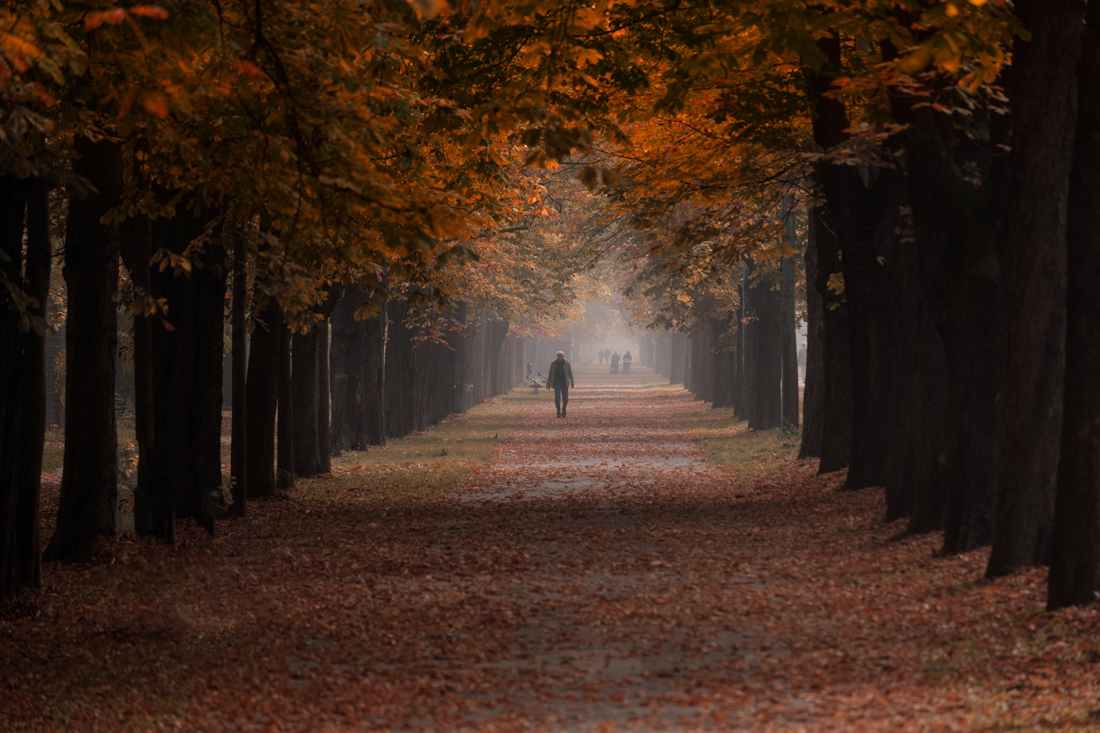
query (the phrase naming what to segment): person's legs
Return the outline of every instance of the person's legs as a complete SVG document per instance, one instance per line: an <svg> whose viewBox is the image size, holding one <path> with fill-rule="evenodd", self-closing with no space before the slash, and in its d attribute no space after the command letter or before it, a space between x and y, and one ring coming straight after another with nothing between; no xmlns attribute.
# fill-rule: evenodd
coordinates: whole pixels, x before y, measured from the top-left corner
<svg viewBox="0 0 1100 733"><path fill-rule="evenodd" d="M560 413L562 417L566 417L566 413L569 396L569 390L568 386L560 387L561 397L561 408Z"/></svg>
<svg viewBox="0 0 1100 733"><path fill-rule="evenodd" d="M555 404L558 418L562 416L562 395L563 389L556 385L554 386Z"/></svg>

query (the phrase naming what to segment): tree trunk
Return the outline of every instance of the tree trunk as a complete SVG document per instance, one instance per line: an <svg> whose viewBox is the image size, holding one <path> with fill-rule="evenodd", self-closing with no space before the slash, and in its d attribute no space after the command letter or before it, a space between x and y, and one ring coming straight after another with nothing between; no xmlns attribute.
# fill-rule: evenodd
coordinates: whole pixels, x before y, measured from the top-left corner
<svg viewBox="0 0 1100 733"><path fill-rule="evenodd" d="M153 521L147 531L174 543L177 519L192 517L212 535L222 497L221 440L225 294L230 263L223 247L209 242L189 273L177 273L170 267L151 276L153 296L167 300L168 312L165 317L172 330L158 325L152 329L154 442L150 445L148 501ZM155 220L151 236L156 247L182 255L191 243L205 233L216 212L208 209L196 214L185 203L172 220Z"/></svg>
<svg viewBox="0 0 1100 733"><path fill-rule="evenodd" d="M827 287L831 277L840 274L840 252L829 213L824 206L812 208L811 217L815 233L818 269L815 287L822 298L822 404L823 408L821 450L818 473L825 474L846 468L849 462L852 439L852 396L851 361L847 305L842 294Z"/></svg>
<svg viewBox="0 0 1100 733"><path fill-rule="evenodd" d="M118 289L119 246L119 224L101 222L101 218L117 203L121 185L121 145L107 140L94 143L80 136L74 142L73 173L89 180L96 190L82 199L75 195L70 198L63 271L67 287L65 437L64 466L56 528L45 553L48 560L89 561L95 552L101 537L112 537L116 532L117 478L117 444L114 396L117 342L117 309L115 297Z"/></svg>
<svg viewBox="0 0 1100 733"><path fill-rule="evenodd" d="M276 409L278 394L280 355L280 335L282 328L282 312L278 302L271 298L259 309L260 288L258 283L253 296L253 329L250 341L246 381L246 418L245 437L247 450L245 474L248 480L247 498L272 496L275 491L275 465Z"/></svg>
<svg viewBox="0 0 1100 733"><path fill-rule="evenodd" d="M247 297L246 240L238 231L232 234L233 244L232 315L232 419L231 454L232 512L235 516L246 517L246 501L248 493L247 452L247 386L246 301Z"/></svg>
<svg viewBox="0 0 1100 733"><path fill-rule="evenodd" d="M318 350L319 326L314 325L311 331L304 333L294 333L292 340L292 396L294 463L294 474L299 477L311 477L319 474L320 464L318 441Z"/></svg>
<svg viewBox="0 0 1100 733"><path fill-rule="evenodd" d="M286 491L293 488L295 481L294 425L293 416L294 410L292 392L293 387L292 376L292 335L284 315L279 330L277 421L277 461L276 488Z"/></svg>
<svg viewBox="0 0 1100 733"><path fill-rule="evenodd" d="M1008 302L1009 349L1004 394L1004 424L993 545L987 569L989 578L1007 574L1020 567L1048 562L1063 413L1067 206L1077 107L1076 67L1081 39L1084 6L1077 0L1019 0L1015 9L1031 36L1029 41L1015 40L1009 89L1012 144L1003 189L995 197L994 235L1003 248Z"/></svg>
<svg viewBox="0 0 1100 733"><path fill-rule="evenodd" d="M19 436L19 471L16 477L16 546L19 569L19 581L24 586L37 588L42 586L42 559L40 539L40 502L41 474L46 422L45 379L45 331L39 331L38 326L45 327L51 268L51 259L49 185L45 179L35 178L27 181L26 294L36 301L29 308L30 315L40 321L21 336L23 354Z"/></svg>
<svg viewBox="0 0 1100 733"><path fill-rule="evenodd" d="M746 336L751 367L746 371L750 378L747 384L748 408L748 428L755 430L761 430L779 427L781 423L782 315L780 293L773 290L763 283L754 283L751 276L756 267L750 265L746 271Z"/></svg>
<svg viewBox="0 0 1100 733"><path fill-rule="evenodd" d="M1067 227L1068 267L1066 354L1064 413L1048 591L1048 609L1095 602L1100 592L1100 379L1100 287L1100 160L1100 3L1090 3L1077 76L1079 104L1071 180Z"/></svg>
<svg viewBox="0 0 1100 733"><path fill-rule="evenodd" d="M784 428L792 430L799 426L799 399L795 284L796 276L796 260L792 257L784 257L781 262L781 291L780 296L781 318L780 338L781 342L782 386L781 398L782 406L781 423ZM797 240L795 216L788 198L785 226L788 244L797 251Z"/></svg>
<svg viewBox="0 0 1100 733"><path fill-rule="evenodd" d="M820 458L822 454L825 409L824 398L825 393L824 374L824 309L822 293L818 288L819 269L815 225L815 218L812 211L809 217L809 233L805 252L807 315L807 345L805 386L803 397L803 429L799 459Z"/></svg>
<svg viewBox="0 0 1100 733"><path fill-rule="evenodd" d="M494 319L490 325L490 349L489 354L492 390L491 394L495 396L504 392L503 382L500 378L500 365L502 349L509 326L509 321Z"/></svg>
<svg viewBox="0 0 1100 733"><path fill-rule="evenodd" d="M415 401L417 366L413 345L412 334L405 321L408 310L407 301L392 301L390 305L389 333L386 346L386 383L385 397L387 433L389 437L400 438L416 430Z"/></svg>

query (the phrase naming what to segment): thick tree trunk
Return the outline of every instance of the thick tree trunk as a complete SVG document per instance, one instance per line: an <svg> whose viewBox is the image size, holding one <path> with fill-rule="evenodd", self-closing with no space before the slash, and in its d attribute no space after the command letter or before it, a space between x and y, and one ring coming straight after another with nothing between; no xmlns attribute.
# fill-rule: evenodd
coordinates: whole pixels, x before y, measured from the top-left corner
<svg viewBox="0 0 1100 733"><path fill-rule="evenodd" d="M329 353L329 327L327 318L325 322L319 329L317 341L317 362L318 398L316 418L317 422L318 448L318 472L324 474L331 473L331 459L332 453L330 403L331 397Z"/></svg>
<svg viewBox="0 0 1100 733"><path fill-rule="evenodd" d="M51 267L49 186L45 179L35 178L27 182L26 294L36 301L29 308L29 314L39 322L22 335L22 376L18 456L19 464L16 480L16 496L15 531L20 583L24 586L37 588L42 586L42 559L40 539L40 487L46 422L45 377L45 332L37 329L45 326Z"/></svg>
<svg viewBox="0 0 1100 733"><path fill-rule="evenodd" d="M117 482L117 444L114 396L117 342L117 309L115 297L118 289L119 247L118 223L103 224L100 219L117 203L121 185L121 145L105 140L95 143L81 136L74 141L75 155L72 172L89 180L97 191L82 199L74 195L70 200L63 271L67 286L65 452L61 492L56 527L46 552L47 560L90 561L101 538L113 536L116 530Z"/></svg>
<svg viewBox="0 0 1100 733"><path fill-rule="evenodd" d="M795 284L796 276L796 260L792 257L785 257L781 263L781 290L780 294L781 322L780 334L782 383L781 391L782 405L781 423L785 429L794 430L799 426L799 399ZM795 221L793 211L789 211L786 220L787 237L790 245L796 247Z"/></svg>
<svg viewBox="0 0 1100 733"><path fill-rule="evenodd" d="M143 303L140 311L133 314L134 350L133 362L135 385L135 428L138 451L137 484L134 493L134 526L137 533L148 536L152 531L153 524L151 483L153 479L152 461L155 438L154 356L153 333L155 317L147 312L149 303ZM151 270L152 248L151 222L144 216L126 221L123 231L123 241L129 239L132 246L121 248L137 297L153 297Z"/></svg>
<svg viewBox="0 0 1100 733"><path fill-rule="evenodd" d="M824 358L824 309L822 293L818 289L819 268L815 226L815 217L810 213L808 239L805 251L807 314L807 345L805 386L803 397L803 429L799 459L820 458L822 454L825 409Z"/></svg>
<svg viewBox="0 0 1100 733"><path fill-rule="evenodd" d="M989 577L1004 575L1020 567L1047 562L1049 557L1063 414L1067 206L1077 108L1076 68L1082 32L1083 6L1079 0L1018 0L1015 9L1030 34L1030 41L1016 40L1009 86L1012 145L1003 188L995 198L994 235L1003 248L1008 302L1009 349L1004 394L1004 425L993 544L987 571Z"/></svg>
<svg viewBox="0 0 1100 733"><path fill-rule="evenodd" d="M213 533L223 483L221 471L221 424L223 397L224 306L229 262L224 248L208 243L199 263L188 274L177 273L170 267L151 276L153 295L168 302L167 320L173 330L157 325L152 332L153 370L153 441L149 451L149 486L142 502L148 501L153 521L147 531L174 543L177 518L194 517L208 532ZM175 218L153 222L152 239L156 247L181 255L196 238L203 235L215 212L207 210L198 215L182 205Z"/></svg>
<svg viewBox="0 0 1100 733"><path fill-rule="evenodd" d="M18 547L18 509L17 456L20 445L21 417L22 373L26 366L22 359L18 315L6 293L0 290L0 603L21 595L23 588ZM24 183L13 175L0 176L0 260L0 270L8 282L19 283L22 279L22 243L27 202Z"/></svg>
<svg viewBox="0 0 1100 733"><path fill-rule="evenodd" d="M280 332L282 328L282 312L278 302L271 298L257 313L256 308L259 286L254 292L253 331L250 340L246 382L247 387L246 402L247 406L245 434L247 449L245 474L248 480L247 492L248 498L272 496L275 491L275 432L280 350Z"/></svg>
<svg viewBox="0 0 1100 733"><path fill-rule="evenodd" d="M1100 378L1100 245L1100 48L1100 3L1090 3L1077 76L1079 104L1070 190L1067 233L1068 268L1066 354L1064 413L1048 591L1048 609L1093 603L1100 594Z"/></svg>
<svg viewBox="0 0 1100 733"><path fill-rule="evenodd" d="M292 334L284 317L281 321L279 331L278 357L277 440L277 461L276 488L286 491L293 488L295 481L294 425L293 416L294 409L292 371Z"/></svg>
<svg viewBox="0 0 1100 733"><path fill-rule="evenodd" d="M819 206L811 210L817 250L818 271L815 285L822 298L822 326L821 330L823 405L821 450L818 473L825 474L846 468L849 462L852 439L852 395L851 360L847 306L843 295L829 288L830 277L840 274L840 252L829 213L825 207Z"/></svg>
<svg viewBox="0 0 1100 733"><path fill-rule="evenodd" d="M493 397L505 391L499 375L502 350L510 323L506 320L498 320L494 319L491 323L490 340L490 364L492 391Z"/></svg>
<svg viewBox="0 0 1100 733"><path fill-rule="evenodd" d="M246 516L246 501L248 493L247 450L247 380L246 305L247 293L246 252L246 239L238 232L233 232L232 323L232 424L231 449L232 513L240 518Z"/></svg>
<svg viewBox="0 0 1100 733"><path fill-rule="evenodd" d="M318 452L318 349L319 327L315 326L308 333L294 333L292 340L292 368L291 372L294 458L294 474L299 477L311 477L319 474L320 460Z"/></svg>
<svg viewBox="0 0 1100 733"><path fill-rule="evenodd" d="M746 371L749 378L747 388L748 428L755 430L761 430L779 427L781 423L782 317L780 293L771 289L765 283L754 284L751 276L756 267L749 264L745 272L746 284L746 337L751 365Z"/></svg>
<svg viewBox="0 0 1100 733"><path fill-rule="evenodd" d="M670 334L670 345L669 352L670 356L669 377L670 385L684 384L685 375L685 371L687 364L687 351L688 347L687 338L684 334L676 332Z"/></svg>
<svg viewBox="0 0 1100 733"><path fill-rule="evenodd" d="M416 430L415 399L417 368L411 332L405 321L408 309L406 301L390 301L390 311L389 333L386 346L385 395L387 435L392 438L401 438Z"/></svg>

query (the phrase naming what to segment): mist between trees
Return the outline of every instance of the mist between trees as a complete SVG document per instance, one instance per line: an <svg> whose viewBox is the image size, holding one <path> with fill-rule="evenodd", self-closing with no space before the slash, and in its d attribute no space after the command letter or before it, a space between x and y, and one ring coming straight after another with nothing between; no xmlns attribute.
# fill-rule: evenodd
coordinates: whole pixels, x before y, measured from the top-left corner
<svg viewBox="0 0 1100 733"><path fill-rule="evenodd" d="M191 517L214 533L218 520L247 512L247 500L291 488L295 477L327 473L333 453L378 445L468 408L545 370L555 349L591 361L613 327L630 329L642 363L717 406L731 406L756 429L801 427L802 457L820 459L820 472L847 470L846 489L885 487L888 519L908 518L909 532L943 531L947 555L991 544L990 577L1050 562L1050 606L1091 602L1100 588L1100 289L1099 7L1078 2L919 2L897 7L625 2L612 4L388 3L368 11L357 1L329 0L326 13L292 2L137 5L9 3L0 11L0 274L4 303L0 318L0 598L42 584L42 559L87 560L118 528L118 386L126 376L137 459L133 499L135 531L173 541L177 521ZM64 454L57 524L40 540L39 503L44 431L63 409ZM229 471L222 467L223 401L233 413ZM799 390L799 332L806 334L804 396Z"/></svg>

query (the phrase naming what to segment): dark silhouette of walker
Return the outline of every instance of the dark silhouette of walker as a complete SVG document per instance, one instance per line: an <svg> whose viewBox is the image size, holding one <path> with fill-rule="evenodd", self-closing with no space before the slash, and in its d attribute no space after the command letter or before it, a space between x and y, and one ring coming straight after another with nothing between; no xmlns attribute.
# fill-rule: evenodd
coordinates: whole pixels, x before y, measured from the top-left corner
<svg viewBox="0 0 1100 733"><path fill-rule="evenodd" d="M619 374L619 367L620 357L617 351L611 356L610 362L611 364L610 372L613 376Z"/></svg>

